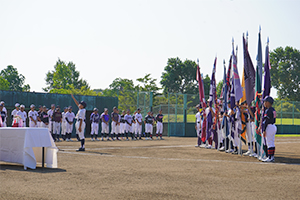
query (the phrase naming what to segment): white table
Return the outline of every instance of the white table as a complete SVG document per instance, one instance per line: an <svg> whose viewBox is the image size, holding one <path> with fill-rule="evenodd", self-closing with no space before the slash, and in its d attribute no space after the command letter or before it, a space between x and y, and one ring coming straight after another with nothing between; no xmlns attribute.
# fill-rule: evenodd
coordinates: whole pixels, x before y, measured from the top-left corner
<svg viewBox="0 0 300 200"><path fill-rule="evenodd" d="M7 162L18 163L24 165L24 169L30 168L35 169L37 163L42 163L43 167L42 159L46 163L46 167L51 168L57 168L57 154L58 150L47 128L20 128L8 127L6 128L0 128L0 160Z"/></svg>

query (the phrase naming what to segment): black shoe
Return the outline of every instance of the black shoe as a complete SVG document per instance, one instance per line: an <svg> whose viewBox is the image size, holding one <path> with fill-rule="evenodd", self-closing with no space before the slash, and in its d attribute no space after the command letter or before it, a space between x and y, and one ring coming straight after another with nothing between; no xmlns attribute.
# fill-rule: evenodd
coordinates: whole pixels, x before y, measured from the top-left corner
<svg viewBox="0 0 300 200"><path fill-rule="evenodd" d="M139 140L143 140L140 136L139 139Z"/></svg>
<svg viewBox="0 0 300 200"><path fill-rule="evenodd" d="M80 149L76 150L77 151L85 151L85 148L78 148Z"/></svg>

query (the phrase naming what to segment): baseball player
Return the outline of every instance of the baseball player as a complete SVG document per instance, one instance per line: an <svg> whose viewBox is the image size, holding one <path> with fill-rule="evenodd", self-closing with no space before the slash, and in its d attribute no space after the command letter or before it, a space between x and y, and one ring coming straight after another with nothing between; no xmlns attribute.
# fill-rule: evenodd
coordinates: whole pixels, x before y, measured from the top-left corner
<svg viewBox="0 0 300 200"><path fill-rule="evenodd" d="M11 112L12 126L14 122L14 120L13 120L19 110L19 108L20 104L18 103L15 104L15 109Z"/></svg>
<svg viewBox="0 0 300 200"><path fill-rule="evenodd" d="M127 142L129 140L128 137L129 133L131 133L131 137L133 141L134 136L133 138L132 126L133 122L132 124L132 116L130 114L130 110L128 109L125 116L124 115L125 125L125 130L126 138Z"/></svg>
<svg viewBox="0 0 300 200"><path fill-rule="evenodd" d="M75 115L72 111L72 106L69 106L68 109L68 111L65 116L66 122L66 133L67 137L66 141L72 141L71 136L73 129L73 125L75 117ZM79 135L77 134L76 134L77 136Z"/></svg>
<svg viewBox="0 0 300 200"><path fill-rule="evenodd" d="M159 114L157 114L155 118L156 122L156 130L157 128L156 133L156 138L158 141L159 137L158 139L158 134L160 135L160 139L163 140L162 136L163 130L163 118L162 109L159 110Z"/></svg>
<svg viewBox="0 0 300 200"><path fill-rule="evenodd" d="M43 111L40 113L39 118L41 120L40 125L41 128L48 128L49 122L49 117L48 115L46 106L43 106Z"/></svg>
<svg viewBox="0 0 300 200"><path fill-rule="evenodd" d="M55 104L51 104L51 109L49 109L47 113L49 117L49 122L48 129L50 133L52 136L53 140L55 140L55 136L53 132L54 125L53 118L54 117L52 117L55 110Z"/></svg>
<svg viewBox="0 0 300 200"><path fill-rule="evenodd" d="M268 96L264 98L264 104L265 110L263 114L262 123L262 129L263 135L266 139L267 146L268 150L268 157L262 161L265 162L274 162L275 160L274 156L275 152L275 135L277 131L277 128L275 124L276 120L276 112L274 108L272 106L274 101L272 97Z"/></svg>
<svg viewBox="0 0 300 200"><path fill-rule="evenodd" d="M136 123L135 116L137 112L136 113L136 110L132 116L132 139L134 134L134 140L138 139L137 138L136 127Z"/></svg>
<svg viewBox="0 0 300 200"><path fill-rule="evenodd" d="M62 115L61 110L60 112L60 108L58 105L54 113L53 114L52 118L53 120L53 132L54 138L56 135L56 139L53 140L59 142L60 142L59 135L61 130L59 129L61 129Z"/></svg>
<svg viewBox="0 0 300 200"><path fill-rule="evenodd" d="M95 140L99 141L98 137L97 139L99 127L100 117L99 113L98 115L98 110L99 109L95 108L94 107L93 112L90 116L91 126L91 141L94 141L94 138L93 137L95 133Z"/></svg>
<svg viewBox="0 0 300 200"><path fill-rule="evenodd" d="M195 116L196 120L195 127L197 134L197 145L194 146L196 147L200 147L201 143L202 143L201 136L201 111L199 103L196 107L198 112L197 112Z"/></svg>
<svg viewBox="0 0 300 200"><path fill-rule="evenodd" d="M4 124L6 116L7 116L5 111L3 110L4 106L4 105L0 103L0 127L5 127Z"/></svg>
<svg viewBox="0 0 300 200"><path fill-rule="evenodd" d="M86 103L83 101L78 102L74 97L72 93L71 96L73 99L75 103L78 107L79 109L76 116L77 121L75 125L76 129L76 133L77 131L81 142L81 147L77 150L75 151L85 151L85 140L84 133L85 129L86 109Z"/></svg>
<svg viewBox="0 0 300 200"><path fill-rule="evenodd" d="M31 110L28 112L29 122L29 127L38 127L38 113L39 112L35 111L35 106L33 103L30 107Z"/></svg>
<svg viewBox="0 0 300 200"><path fill-rule="evenodd" d="M142 132L142 126L143 118L141 114L141 109L139 108L138 107L137 112L135 115L136 125L136 131L135 135L136 133L135 137L137 138L137 134L139 133L139 139L142 140L141 136Z"/></svg>
<svg viewBox="0 0 300 200"><path fill-rule="evenodd" d="M22 106L21 104L20 109L17 113L16 115L20 116L22 120L21 125L21 127L26 127L27 112L26 114L25 110L25 106L23 104Z"/></svg>
<svg viewBox="0 0 300 200"><path fill-rule="evenodd" d="M3 123L2 121L2 126L5 127L7 127L7 118L8 114L7 116L7 110L5 106L5 102L3 101L1 101L0 104L2 104L3 108L2 111L5 112L6 118L5 116Z"/></svg>
<svg viewBox="0 0 300 200"><path fill-rule="evenodd" d="M152 140L153 127L154 121L153 113L150 110L147 114L147 116L146 116L144 121L145 127L146 138L144 139L148 140Z"/></svg>
<svg viewBox="0 0 300 200"><path fill-rule="evenodd" d="M231 109L231 102L230 100L227 102L228 106L227 113L224 113L225 117L226 116L229 123L228 124L229 133L228 137L225 138L226 146L227 149L224 151L227 153L232 153L234 151L233 148L232 131L232 124L234 124L230 121L234 119L234 118L235 117L231 118L233 111Z"/></svg>
<svg viewBox="0 0 300 200"><path fill-rule="evenodd" d="M66 126L67 122L66 119L66 115L68 111L68 108L66 107L64 107L64 111L62 112L62 116L61 129L61 133L63 141L66 141L67 137L66 136Z"/></svg>
<svg viewBox="0 0 300 200"><path fill-rule="evenodd" d="M106 108L104 108L104 112L102 113L100 117L101 119L101 134L102 132L101 140L104 141L103 137L104 138L105 136L107 140L110 141L109 136L109 120L108 109Z"/></svg>
<svg viewBox="0 0 300 200"><path fill-rule="evenodd" d="M210 149L212 148L212 144L213 130L213 125L215 114L215 110L214 108L209 106L210 99L208 99L207 102L208 102L208 106L205 110L207 122L207 131L208 129L207 133L210 132L211 134L211 135L207 140L208 143L205 148Z"/></svg>
<svg viewBox="0 0 300 200"><path fill-rule="evenodd" d="M119 133L119 129L118 131L119 127L118 125L119 121L119 114L117 113L118 111L119 110L115 107L114 106L113 111L111 114L111 120L112 118L111 127L111 136L112 140L115 140L115 136Z"/></svg>
<svg viewBox="0 0 300 200"><path fill-rule="evenodd" d="M39 110L38 112L37 110L38 115L37 120L37 127L38 127L42 126L40 124L41 122L40 115L43 111L43 107L40 105L38 106Z"/></svg>
<svg viewBox="0 0 300 200"><path fill-rule="evenodd" d="M121 135L119 136L123 138L121 139L126 139L124 138L125 128L125 123L126 125L125 116L125 110L123 110L121 115L120 118L120 133Z"/></svg>

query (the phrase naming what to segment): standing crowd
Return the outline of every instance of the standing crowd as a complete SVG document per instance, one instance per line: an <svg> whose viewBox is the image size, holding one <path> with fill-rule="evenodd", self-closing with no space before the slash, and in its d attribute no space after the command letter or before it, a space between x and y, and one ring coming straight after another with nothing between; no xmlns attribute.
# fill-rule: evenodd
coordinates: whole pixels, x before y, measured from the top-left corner
<svg viewBox="0 0 300 200"><path fill-rule="evenodd" d="M12 127L27 127L26 121L28 117L29 124L28 127L35 128L39 127L42 128L48 128L50 134L51 134L54 141L59 142L62 140L67 142L72 141L71 135L73 130L74 123L75 123L76 135L77 141L81 141L82 144L79 151L84 151L85 136L84 138L86 122L86 109L85 111L86 104L84 101L78 102L72 94L72 97L79 109L76 117L72 110L72 106L64 107L62 112L59 105L52 104L49 110L46 106L38 106L38 110L36 110L36 106L32 104L28 113L25 110L25 106L18 103L15 104L15 108L11 113ZM97 108L94 108L90 116L91 128L91 141L100 141L98 137L99 125L101 122L101 141L107 140L107 141L122 140L142 140L142 124L145 123L145 140L153 140L153 127L155 123L157 128L156 133L156 139L164 140L162 136L163 130L163 118L162 109L154 118L153 112L149 111L143 120L140 107L135 111L133 115L130 114L130 110L119 112L118 108L114 106L113 111L109 116L107 107L100 115ZM6 127L8 114L3 101L0 104L0 112L1 116L0 121L0 127ZM111 131L109 131L109 123L111 123Z"/></svg>

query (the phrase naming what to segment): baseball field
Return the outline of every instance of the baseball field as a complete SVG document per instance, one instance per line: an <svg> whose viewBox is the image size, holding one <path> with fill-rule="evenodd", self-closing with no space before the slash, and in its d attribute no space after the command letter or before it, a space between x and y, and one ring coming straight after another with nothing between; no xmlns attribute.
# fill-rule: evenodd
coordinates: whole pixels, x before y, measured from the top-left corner
<svg viewBox="0 0 300 200"><path fill-rule="evenodd" d="M142 141L105 141L93 142L87 139L85 152L75 152L80 145L80 142L60 142L56 144L59 149L58 156L58 169L41 168L24 170L23 166L10 163L0 162L0 199L114 199L300 199L300 137L276 137L275 163L261 163L256 158L227 154L216 150L195 148L196 138L187 138L171 137L164 140Z"/></svg>

